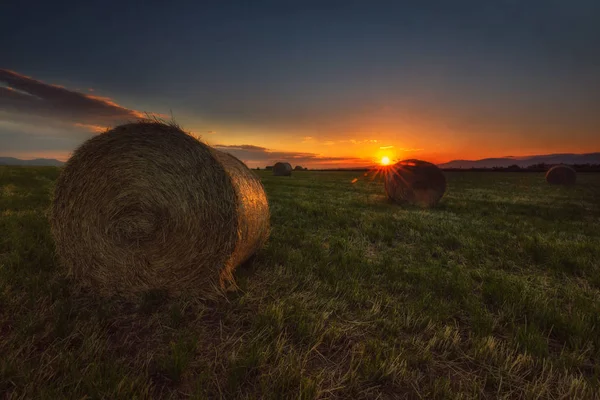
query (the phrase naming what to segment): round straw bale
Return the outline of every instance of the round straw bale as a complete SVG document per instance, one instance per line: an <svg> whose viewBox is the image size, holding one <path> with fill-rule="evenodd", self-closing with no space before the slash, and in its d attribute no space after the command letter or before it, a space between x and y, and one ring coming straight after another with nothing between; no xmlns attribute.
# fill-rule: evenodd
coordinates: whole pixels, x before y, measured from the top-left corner
<svg viewBox="0 0 600 400"><path fill-rule="evenodd" d="M273 167L273 175L278 176L291 176L292 171L292 167L290 163L284 162L277 162Z"/></svg>
<svg viewBox="0 0 600 400"><path fill-rule="evenodd" d="M263 186L257 176L235 157L211 148L185 133L179 127L158 122L144 121L123 125L89 139L75 151L65 166L57 182L51 214L51 226L59 257L78 281L101 294L133 296L151 289L165 290L171 294L187 293L211 297L234 283L232 271L265 244L269 234L269 207Z"/></svg>
<svg viewBox="0 0 600 400"><path fill-rule="evenodd" d="M417 205L423 207L431 207L436 205L445 193L446 187L446 179L443 173L436 165L423 161L413 159L401 161L387 168L385 172L385 188L389 198L398 203L405 203Z"/></svg>
<svg viewBox="0 0 600 400"><path fill-rule="evenodd" d="M576 171L569 166L565 165L556 165L549 169L546 174L546 180L549 184L564 185L572 185L576 183Z"/></svg>
<svg viewBox="0 0 600 400"><path fill-rule="evenodd" d="M296 166L295 166L294 170L297 171L303 171L304 169L302 166L298 165Z"/></svg>

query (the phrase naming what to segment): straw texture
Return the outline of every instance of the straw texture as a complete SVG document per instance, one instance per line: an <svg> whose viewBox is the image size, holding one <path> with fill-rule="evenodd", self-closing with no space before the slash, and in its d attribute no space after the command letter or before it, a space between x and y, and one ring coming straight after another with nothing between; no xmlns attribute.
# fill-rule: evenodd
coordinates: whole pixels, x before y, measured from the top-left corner
<svg viewBox="0 0 600 400"><path fill-rule="evenodd" d="M211 148L182 131L179 127L158 122L145 121L120 126L90 139L77 149L66 165L57 182L51 216L51 226L59 257L78 281L103 294L135 295L150 289L163 289L173 294L185 292L207 296L234 283L232 274L234 269L258 250L267 240L269 233L269 208L263 186L255 174L234 157Z"/></svg>

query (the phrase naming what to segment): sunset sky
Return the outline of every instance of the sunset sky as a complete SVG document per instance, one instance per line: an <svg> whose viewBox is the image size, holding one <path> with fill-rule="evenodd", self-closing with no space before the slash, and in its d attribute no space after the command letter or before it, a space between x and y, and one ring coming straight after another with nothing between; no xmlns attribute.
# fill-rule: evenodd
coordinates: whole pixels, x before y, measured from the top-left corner
<svg viewBox="0 0 600 400"><path fill-rule="evenodd" d="M77 145L99 131L147 113L174 117L178 123L207 142L233 153L253 168L282 160L310 167L369 165L383 156L395 159L418 158L440 163L450 160L569 152L578 153L600 151L600 0L459 1L265 1L133 2L123 1L21 2L9 0L0 8L0 69L0 156L66 158Z"/></svg>

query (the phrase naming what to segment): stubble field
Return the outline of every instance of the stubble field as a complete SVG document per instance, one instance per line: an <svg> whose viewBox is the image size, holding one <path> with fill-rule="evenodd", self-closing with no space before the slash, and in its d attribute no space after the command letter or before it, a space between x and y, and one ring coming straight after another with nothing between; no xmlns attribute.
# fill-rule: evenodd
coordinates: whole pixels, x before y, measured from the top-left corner
<svg viewBox="0 0 600 400"><path fill-rule="evenodd" d="M0 167L0 398L125 398L305 398L596 398L600 385L600 174L579 174L575 188L547 186L542 173L448 172L448 190L437 209L424 210L391 204L386 198L381 180L355 172L294 172L292 177L275 177L266 171L259 171L270 201L272 232L268 245L234 274L240 289L210 303L192 298L167 298L162 292L149 292L136 302L102 298L73 284L56 258L46 216L59 168Z"/></svg>

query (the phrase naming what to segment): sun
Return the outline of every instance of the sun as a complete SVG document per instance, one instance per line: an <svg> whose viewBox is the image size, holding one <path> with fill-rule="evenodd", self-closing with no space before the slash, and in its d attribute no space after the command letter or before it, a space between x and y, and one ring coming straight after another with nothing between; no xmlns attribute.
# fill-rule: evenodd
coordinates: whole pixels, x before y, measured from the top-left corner
<svg viewBox="0 0 600 400"><path fill-rule="evenodd" d="M389 157L385 156L383 158L382 156L380 163L381 161L381 164L385 166L385 165L389 165L390 164L390 160Z"/></svg>

